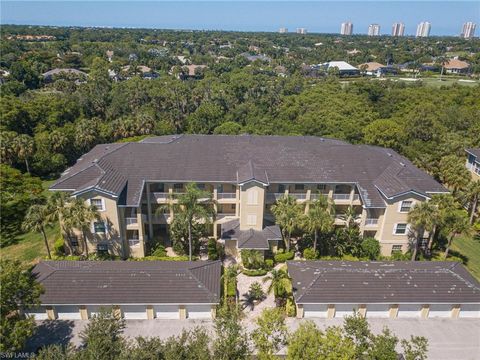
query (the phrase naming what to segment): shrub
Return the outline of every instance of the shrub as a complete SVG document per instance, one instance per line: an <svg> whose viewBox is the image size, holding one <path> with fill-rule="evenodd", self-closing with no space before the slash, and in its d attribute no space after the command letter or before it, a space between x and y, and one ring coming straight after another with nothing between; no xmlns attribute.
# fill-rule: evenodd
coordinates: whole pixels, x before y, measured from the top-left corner
<svg viewBox="0 0 480 360"><path fill-rule="evenodd" d="M366 257L371 260L375 260L379 257L380 253L380 245L377 239L370 237L368 237L363 240L361 244L362 256Z"/></svg>
<svg viewBox="0 0 480 360"><path fill-rule="evenodd" d="M296 307L294 301L292 297L288 297L286 301L285 309L286 311L286 315L289 317L295 317L296 315Z"/></svg>
<svg viewBox="0 0 480 360"><path fill-rule="evenodd" d="M236 295L236 289L237 285L236 283L236 279L232 280L234 281L229 281L227 285L227 296L230 297L235 297Z"/></svg>
<svg viewBox="0 0 480 360"><path fill-rule="evenodd" d="M166 250L164 246L160 244L157 244L157 245L153 251L151 255L151 256L160 257L166 257L167 255L167 254Z"/></svg>
<svg viewBox="0 0 480 360"><path fill-rule="evenodd" d="M281 253L276 254L274 257L276 263L283 263L287 261L288 260L292 260L294 257L294 252L292 251L289 252Z"/></svg>
<svg viewBox="0 0 480 360"><path fill-rule="evenodd" d="M314 251L313 248L306 248L303 253L303 257L307 260L313 260L317 258L319 254L317 253L319 252Z"/></svg>
<svg viewBox="0 0 480 360"><path fill-rule="evenodd" d="M393 251L389 259L389 260L400 261L410 260L411 256L412 255L408 252L404 254L400 251Z"/></svg>
<svg viewBox="0 0 480 360"><path fill-rule="evenodd" d="M262 300L265 296L265 294L261 285L259 282L255 282L251 284L249 290L249 295L251 299L256 300Z"/></svg>
<svg viewBox="0 0 480 360"><path fill-rule="evenodd" d="M219 255L217 251L217 242L215 239L211 238L208 241L207 247L208 259L211 260L217 260L219 259Z"/></svg>
<svg viewBox="0 0 480 360"><path fill-rule="evenodd" d="M268 270L272 269L274 267L274 263L273 259L266 259L265 262L265 268Z"/></svg>
<svg viewBox="0 0 480 360"><path fill-rule="evenodd" d="M58 256L61 256L65 255L65 243L63 238L60 238L56 240L54 244L54 254Z"/></svg>
<svg viewBox="0 0 480 360"><path fill-rule="evenodd" d="M243 265L246 269L260 269L263 267L264 263L264 259L263 255L260 251L256 250L246 250L246 249L241 251L241 257Z"/></svg>
<svg viewBox="0 0 480 360"><path fill-rule="evenodd" d="M139 258L129 258L130 261L187 261L189 260L188 256L180 256L172 257L166 256L162 257L152 256L145 256L147 257ZM192 260L196 260L199 258L195 257L192 257Z"/></svg>
<svg viewBox="0 0 480 360"><path fill-rule="evenodd" d="M268 271L264 269L245 269L241 272L245 275L248 276L262 276L266 275Z"/></svg>

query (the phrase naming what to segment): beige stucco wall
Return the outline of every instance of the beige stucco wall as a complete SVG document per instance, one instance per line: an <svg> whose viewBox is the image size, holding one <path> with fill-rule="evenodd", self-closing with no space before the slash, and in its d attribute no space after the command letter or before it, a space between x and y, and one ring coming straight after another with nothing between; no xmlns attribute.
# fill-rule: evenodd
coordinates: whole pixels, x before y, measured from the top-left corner
<svg viewBox="0 0 480 360"><path fill-rule="evenodd" d="M377 237L381 245L381 252L383 256L391 256L392 246L395 245L402 245L402 251L404 252L408 251L409 245L409 232L408 228L406 235L395 235L394 232L395 225L401 223L407 223L408 213L402 212L399 211L400 207L402 201L412 201L412 208L416 203L426 201L423 197L410 194L390 200L386 199L385 200L387 204L381 223L380 220L376 238Z"/></svg>
<svg viewBox="0 0 480 360"><path fill-rule="evenodd" d="M246 230L251 228L257 230L261 230L263 227L263 217L265 198L265 192L264 187L260 184L255 182L251 182L242 186L241 185L240 196L240 230ZM249 204L248 197L250 192L257 192L257 200L255 204ZM256 216L256 225L250 225L248 221L249 215Z"/></svg>

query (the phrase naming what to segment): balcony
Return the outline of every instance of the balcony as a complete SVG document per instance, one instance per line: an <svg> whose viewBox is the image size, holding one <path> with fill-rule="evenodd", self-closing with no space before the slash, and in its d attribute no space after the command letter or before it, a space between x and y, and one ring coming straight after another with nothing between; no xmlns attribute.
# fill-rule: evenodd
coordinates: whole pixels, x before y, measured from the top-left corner
<svg viewBox="0 0 480 360"><path fill-rule="evenodd" d="M133 237L128 239L129 246L135 246L140 244L140 239L136 237Z"/></svg>
<svg viewBox="0 0 480 360"><path fill-rule="evenodd" d="M378 226L378 219L376 218L367 218L365 221L365 226L372 227Z"/></svg>
<svg viewBox="0 0 480 360"><path fill-rule="evenodd" d="M306 199L306 193L289 193L289 195L293 197L297 200L301 201L305 201Z"/></svg>
<svg viewBox="0 0 480 360"><path fill-rule="evenodd" d="M135 226L138 225L138 221L137 217L126 217L125 222L126 220L126 225L127 227L131 226Z"/></svg>
<svg viewBox="0 0 480 360"><path fill-rule="evenodd" d="M276 201L282 197L285 196L285 193L281 192L283 193L268 193L266 194L266 198L267 202L272 203Z"/></svg>
<svg viewBox="0 0 480 360"><path fill-rule="evenodd" d="M321 197L320 196L324 197L328 197L328 194L326 193L319 194L317 193L313 193L310 195L310 199L313 200L317 200Z"/></svg>
<svg viewBox="0 0 480 360"><path fill-rule="evenodd" d="M167 200L169 196L169 193L165 192L153 192L152 195L153 201L157 202L158 203L165 203Z"/></svg>
<svg viewBox="0 0 480 360"><path fill-rule="evenodd" d="M351 196L351 194L349 193L347 194L333 194L333 199L336 200L350 200Z"/></svg>
<svg viewBox="0 0 480 360"><path fill-rule="evenodd" d="M221 202L223 202L234 203L236 200L236 193L220 192L222 193L217 193L217 200Z"/></svg>

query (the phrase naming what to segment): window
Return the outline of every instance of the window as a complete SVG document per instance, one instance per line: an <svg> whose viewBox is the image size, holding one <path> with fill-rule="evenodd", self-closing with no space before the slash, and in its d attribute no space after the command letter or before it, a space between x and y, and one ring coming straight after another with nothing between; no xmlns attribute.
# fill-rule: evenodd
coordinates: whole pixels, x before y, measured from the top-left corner
<svg viewBox="0 0 480 360"><path fill-rule="evenodd" d="M251 226L255 226L257 222L257 216L255 215L248 215L247 218L247 225Z"/></svg>
<svg viewBox="0 0 480 360"><path fill-rule="evenodd" d="M280 193L284 193L285 191L285 185L281 184L278 186L278 192Z"/></svg>
<svg viewBox="0 0 480 360"><path fill-rule="evenodd" d="M236 210L236 205L235 204L231 204L231 210Z"/></svg>
<svg viewBox="0 0 480 360"><path fill-rule="evenodd" d="M108 244L102 243L101 244L97 244L97 252L101 254L108 254Z"/></svg>
<svg viewBox="0 0 480 360"><path fill-rule="evenodd" d="M410 201L404 200L406 201L402 201L400 205L400 212L409 212L412 206L413 202L414 201Z"/></svg>
<svg viewBox="0 0 480 360"><path fill-rule="evenodd" d="M93 225L94 233L105 233L106 231L106 227L104 222L102 221L100 222L94 222L94 227Z"/></svg>
<svg viewBox="0 0 480 360"><path fill-rule="evenodd" d="M174 185L174 189L175 191L179 191L183 190L183 184L181 183L175 183Z"/></svg>
<svg viewBox="0 0 480 360"><path fill-rule="evenodd" d="M402 245L393 245L392 248L392 253L395 252L402 252Z"/></svg>
<svg viewBox="0 0 480 360"><path fill-rule="evenodd" d="M248 192L248 199L247 204L250 205L257 205L258 201L258 194L257 190L253 189L250 189Z"/></svg>
<svg viewBox="0 0 480 360"><path fill-rule="evenodd" d="M105 210L104 201L103 199L90 199L90 204L95 207L98 211L103 211Z"/></svg>
<svg viewBox="0 0 480 360"><path fill-rule="evenodd" d="M202 183L203 184L197 184L198 189L203 190L205 190L206 186L206 185Z"/></svg>
<svg viewBox="0 0 480 360"><path fill-rule="evenodd" d="M217 185L217 192L219 193L223 193L224 191L223 185Z"/></svg>
<svg viewBox="0 0 480 360"><path fill-rule="evenodd" d="M302 184L295 184L295 190L304 190L304 185Z"/></svg>
<svg viewBox="0 0 480 360"><path fill-rule="evenodd" d="M317 190L321 191L325 191L326 189L326 184L318 184L317 186Z"/></svg>
<svg viewBox="0 0 480 360"><path fill-rule="evenodd" d="M396 224L396 225L394 229L394 234L397 235L405 235L407 232L407 224L403 223L399 223L401 224Z"/></svg>

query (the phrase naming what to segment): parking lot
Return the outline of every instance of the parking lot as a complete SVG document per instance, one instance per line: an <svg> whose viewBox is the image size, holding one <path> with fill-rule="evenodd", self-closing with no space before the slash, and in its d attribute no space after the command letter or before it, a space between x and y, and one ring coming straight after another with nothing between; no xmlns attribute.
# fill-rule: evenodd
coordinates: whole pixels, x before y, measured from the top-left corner
<svg viewBox="0 0 480 360"><path fill-rule="evenodd" d="M425 336L429 342L429 359L462 360L466 359L473 360L480 358L480 319L430 319L426 320L416 319L369 319L372 331L378 334L386 325L401 339L408 339L410 335ZM213 321L207 320L127 320L124 335L133 338L140 336L156 336L164 339L174 335L180 334L183 329L193 329L198 326L203 326L209 331L213 331ZM65 344L71 342L76 345L80 344L79 334L88 322L84 320L64 321L53 321L39 322L37 335L28 344L28 351L34 351L41 346L52 342ZM332 326L338 326L342 324L342 319L336 318L332 319L316 319L312 320L321 328ZM287 326L293 332L304 319L287 319ZM252 321L247 319L245 326L249 332L255 327Z"/></svg>

